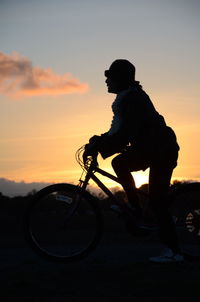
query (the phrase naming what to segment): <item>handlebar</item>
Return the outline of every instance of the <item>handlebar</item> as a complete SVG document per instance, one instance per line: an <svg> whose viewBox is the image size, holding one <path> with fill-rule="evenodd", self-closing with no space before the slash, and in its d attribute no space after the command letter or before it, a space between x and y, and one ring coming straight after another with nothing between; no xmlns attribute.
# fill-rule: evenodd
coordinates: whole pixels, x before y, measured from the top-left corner
<svg viewBox="0 0 200 302"><path fill-rule="evenodd" d="M83 158L83 154L85 151L85 145L83 145L83 146L79 148L76 152L76 160L83 170L87 170L87 172L90 167L94 168L98 166L98 160L97 162L98 153L97 153L93 155L88 156L85 162Z"/></svg>

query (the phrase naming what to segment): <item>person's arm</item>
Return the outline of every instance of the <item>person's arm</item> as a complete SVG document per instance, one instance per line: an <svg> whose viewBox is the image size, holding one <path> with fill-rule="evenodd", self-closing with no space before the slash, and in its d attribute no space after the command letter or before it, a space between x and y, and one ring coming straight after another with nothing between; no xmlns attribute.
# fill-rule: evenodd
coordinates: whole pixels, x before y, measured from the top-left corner
<svg viewBox="0 0 200 302"><path fill-rule="evenodd" d="M121 110L120 114L121 118L118 125L118 122L113 128L113 124L112 124L110 129L106 133L99 135L101 136L95 135L89 139L89 143L87 146L87 153L100 152L101 155L104 159L113 155L113 154L122 152L129 142L129 132L132 131L132 126L130 121L128 121L134 119L133 108L133 97L132 93L124 96L123 105L120 105L119 111L120 110Z"/></svg>
<svg viewBox="0 0 200 302"><path fill-rule="evenodd" d="M90 138L88 143L85 145L85 149L83 155L83 160L85 164L87 160L88 156L97 157L99 150L100 144L101 146L103 139L104 141L105 136L107 136L107 133L106 133L99 135L95 135Z"/></svg>

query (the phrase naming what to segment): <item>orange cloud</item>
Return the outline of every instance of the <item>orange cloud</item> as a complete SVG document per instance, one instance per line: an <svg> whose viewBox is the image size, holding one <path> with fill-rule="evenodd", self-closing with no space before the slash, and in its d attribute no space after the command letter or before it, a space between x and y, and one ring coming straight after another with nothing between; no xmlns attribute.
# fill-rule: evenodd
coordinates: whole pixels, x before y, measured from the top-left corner
<svg viewBox="0 0 200 302"><path fill-rule="evenodd" d="M9 55L0 52L0 93L7 95L14 98L19 97L33 96L54 95L60 95L72 93L82 93L88 90L88 86L86 83L82 83L77 79L73 77L70 73L66 73L62 75L57 74L51 68L45 69L38 67L33 67L31 62L28 58L23 57L17 53L13 53Z"/></svg>

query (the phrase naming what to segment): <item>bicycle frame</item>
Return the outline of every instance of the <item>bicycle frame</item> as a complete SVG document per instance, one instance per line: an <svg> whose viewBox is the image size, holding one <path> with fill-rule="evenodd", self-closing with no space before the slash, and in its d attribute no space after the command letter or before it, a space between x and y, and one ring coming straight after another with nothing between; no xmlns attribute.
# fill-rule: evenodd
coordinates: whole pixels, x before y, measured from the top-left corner
<svg viewBox="0 0 200 302"><path fill-rule="evenodd" d="M122 184L121 183L117 177L101 169L95 165L91 162L91 163L88 169L84 180L80 179L80 183L79 186L84 190L86 190L88 183L89 185L89 180L92 179L103 192L109 197L117 204L119 203L117 199L116 199L114 195L103 183L96 175L93 174L98 173L120 184Z"/></svg>
<svg viewBox="0 0 200 302"><path fill-rule="evenodd" d="M83 162L81 153L84 151L84 146L77 150L76 155L76 159L79 164L82 168L83 172L80 178L78 186L82 189L83 189L83 193L87 188L88 183L89 185L89 180L92 179L97 185L113 202L113 203L118 205L122 212L129 214L131 212L130 208L126 202L119 201L115 196L100 180L94 173L98 173L122 185L118 177L115 176L103 170L98 167L97 156L91 156L87 159L86 163ZM84 180L83 178L83 174L86 173ZM138 189L135 190L138 191Z"/></svg>
<svg viewBox="0 0 200 302"><path fill-rule="evenodd" d="M97 185L112 201L115 204L120 208L121 212L122 213L126 215L126 217L128 217L132 219L132 210L128 205L126 202L119 201L114 195L100 180L96 175L93 174L98 173L120 184L121 184L120 179L115 176L99 168L95 163L96 161L93 162L92 159L88 166L84 166L84 171L87 171L84 180L82 180L83 173L79 181L79 187L83 188L83 193L86 189L88 184L89 184L89 180L92 179Z"/></svg>

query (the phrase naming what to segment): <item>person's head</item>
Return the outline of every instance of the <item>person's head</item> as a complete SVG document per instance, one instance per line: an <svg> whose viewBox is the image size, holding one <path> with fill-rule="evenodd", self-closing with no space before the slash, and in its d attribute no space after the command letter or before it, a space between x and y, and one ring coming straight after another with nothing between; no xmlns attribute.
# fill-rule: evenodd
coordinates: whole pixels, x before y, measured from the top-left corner
<svg viewBox="0 0 200 302"><path fill-rule="evenodd" d="M118 59L113 62L108 70L105 70L106 83L108 87L108 92L112 93L116 93L116 94L123 90L127 89L134 84L135 80L135 69L134 65L127 60L123 59Z"/></svg>

